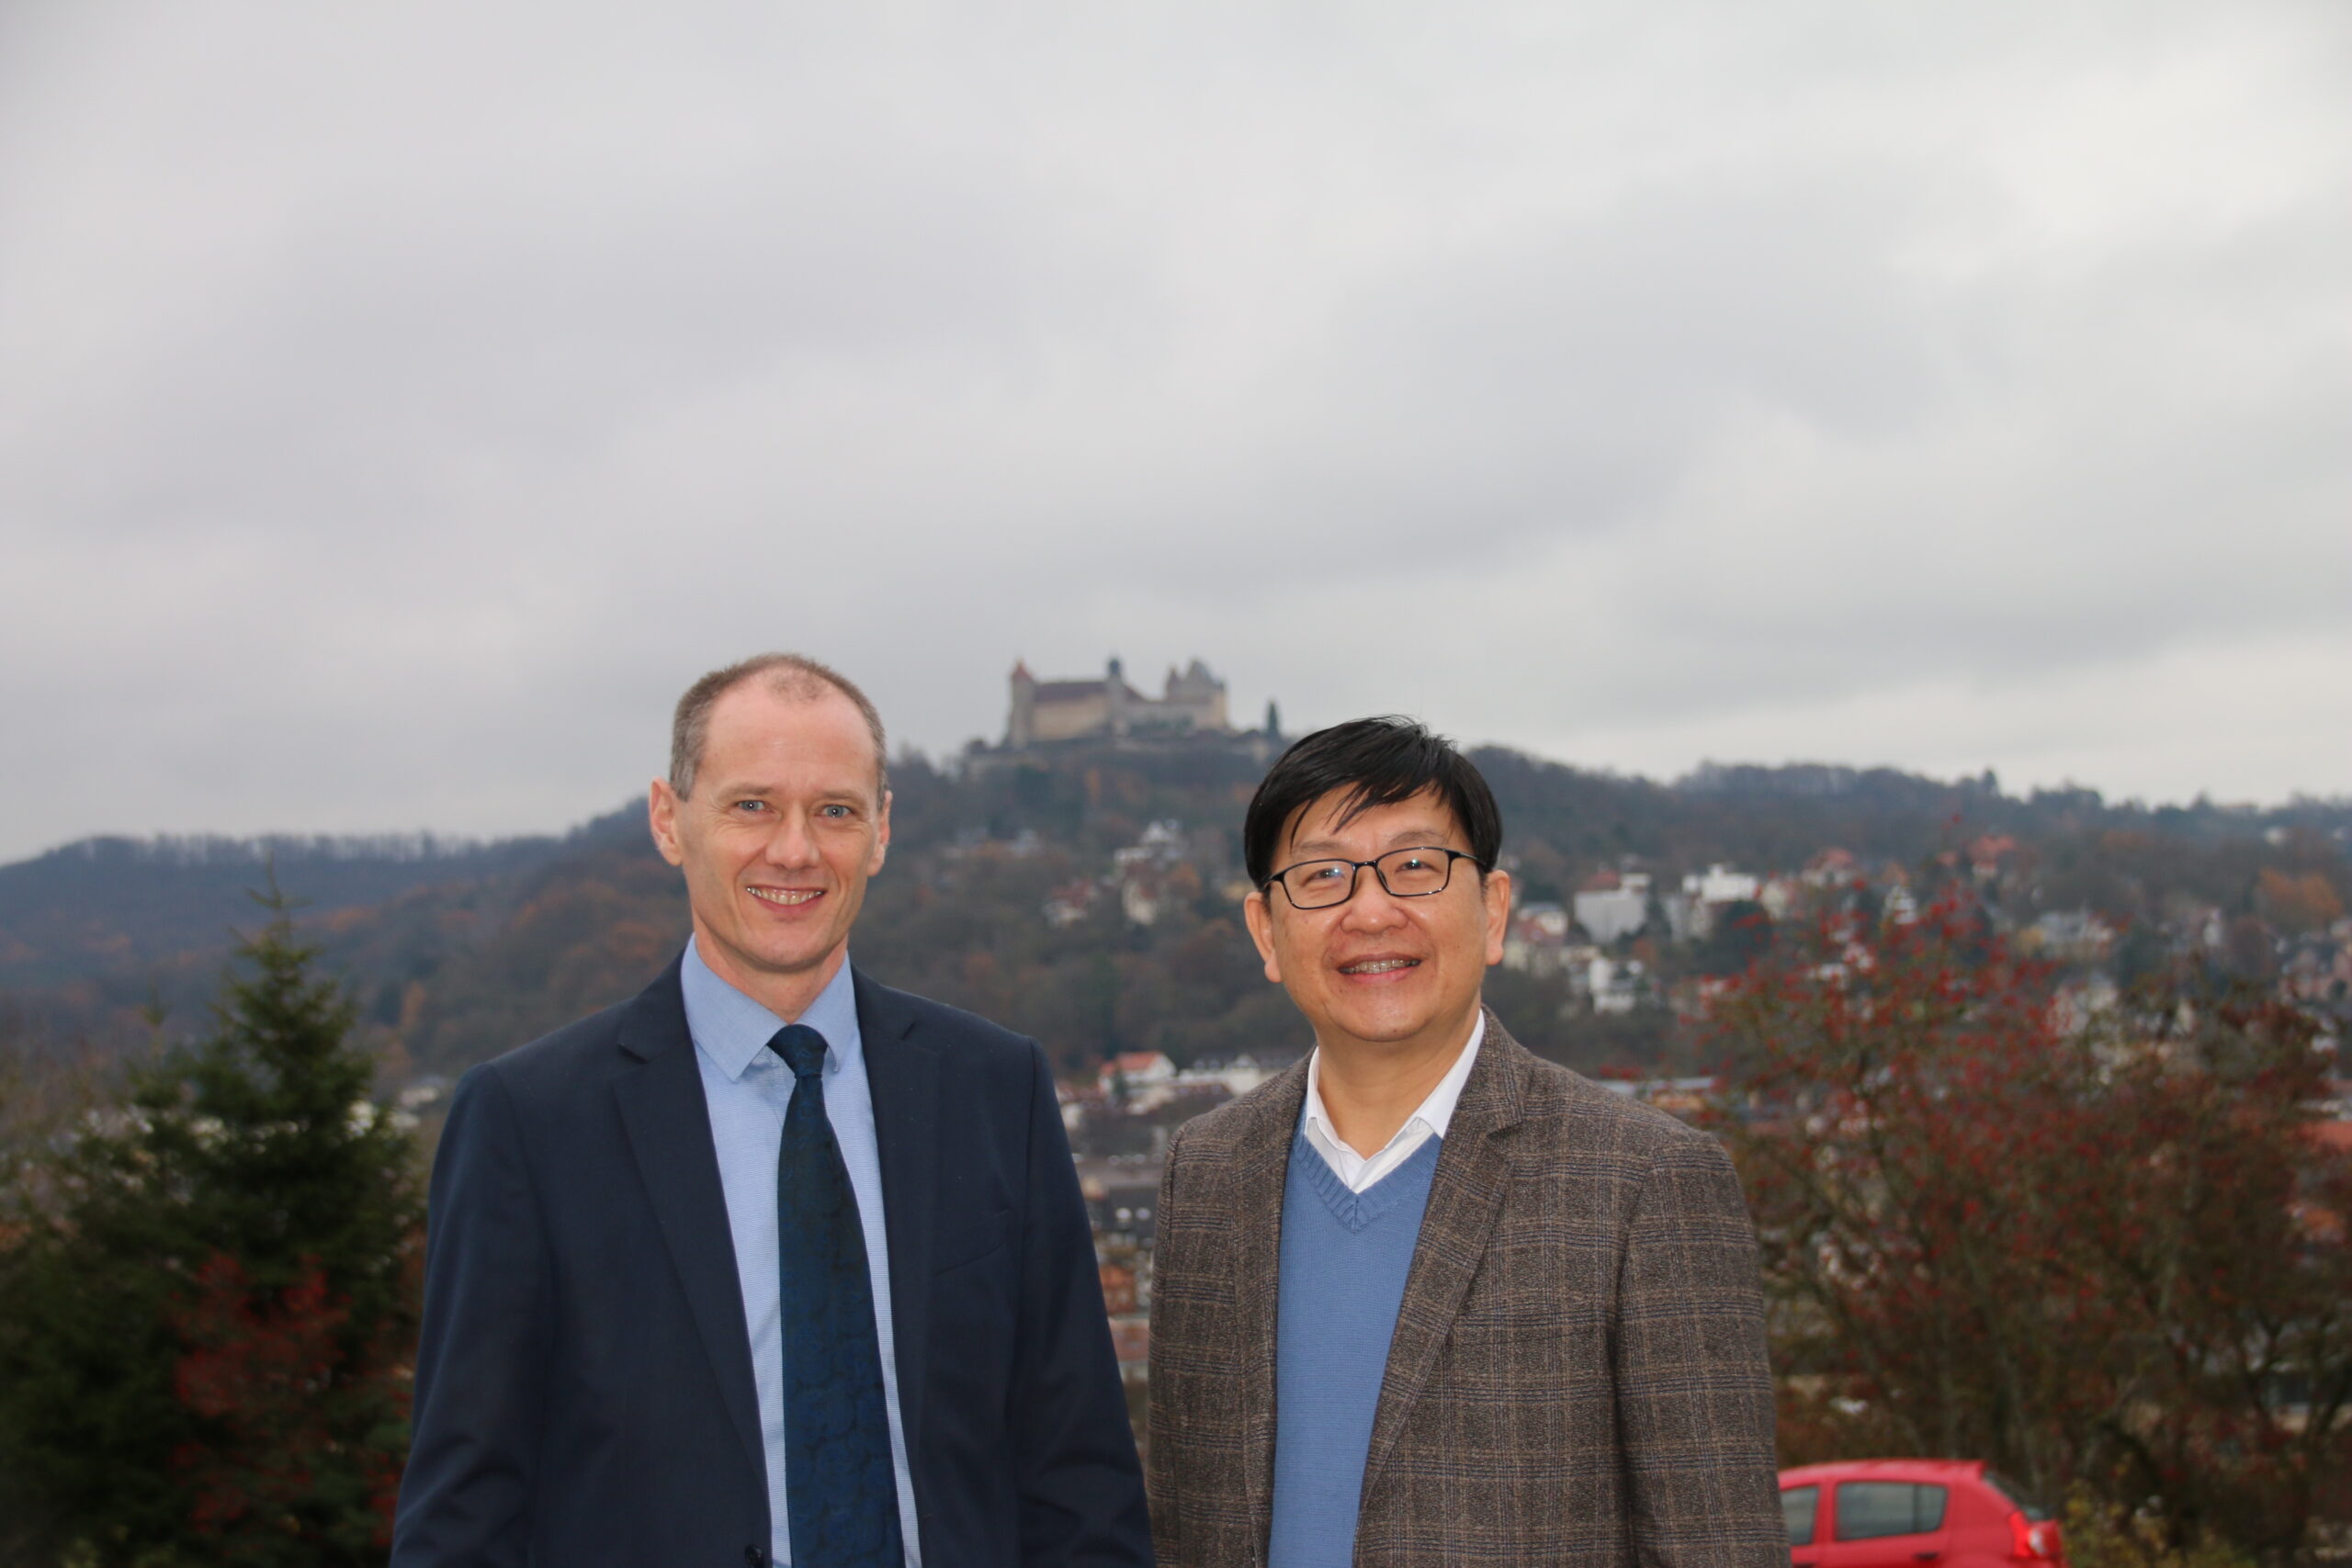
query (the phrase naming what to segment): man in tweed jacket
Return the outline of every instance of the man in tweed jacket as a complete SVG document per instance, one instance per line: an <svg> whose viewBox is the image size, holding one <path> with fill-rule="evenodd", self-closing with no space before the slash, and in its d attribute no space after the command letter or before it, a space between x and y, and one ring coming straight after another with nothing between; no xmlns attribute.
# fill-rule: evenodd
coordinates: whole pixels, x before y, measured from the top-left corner
<svg viewBox="0 0 2352 1568"><path fill-rule="evenodd" d="M1603 1568L1784 1568L1789 1552L1775 1493L1772 1403L1751 1226L1730 1162L1711 1137L1530 1055L1479 1002L1484 968L1498 961L1509 907L1509 875L1494 867L1501 824L1483 778L1448 742L1403 719L1368 719L1307 736L1275 764L1248 813L1249 924L1267 967L1314 1027L1316 1053L1270 1083L1184 1126L1170 1144L1158 1212L1151 1347L1148 1475L1160 1568L1298 1568L1566 1563ZM1419 1205L1418 1232L1378 1240Z"/></svg>

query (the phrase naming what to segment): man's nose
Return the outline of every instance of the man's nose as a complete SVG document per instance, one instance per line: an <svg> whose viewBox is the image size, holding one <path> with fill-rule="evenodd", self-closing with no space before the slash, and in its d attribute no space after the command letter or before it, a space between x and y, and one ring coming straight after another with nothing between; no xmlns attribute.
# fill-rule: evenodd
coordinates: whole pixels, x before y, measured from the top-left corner
<svg viewBox="0 0 2352 1568"><path fill-rule="evenodd" d="M1341 910L1341 923L1350 930L1374 931L1388 929L1402 920L1403 916L1397 901L1380 881L1374 867L1367 865L1359 868L1356 886Z"/></svg>
<svg viewBox="0 0 2352 1568"><path fill-rule="evenodd" d="M765 847L765 857L771 863L782 866L801 866L814 863L818 858L814 846L814 836L808 822L798 813L780 813L778 824L770 835Z"/></svg>

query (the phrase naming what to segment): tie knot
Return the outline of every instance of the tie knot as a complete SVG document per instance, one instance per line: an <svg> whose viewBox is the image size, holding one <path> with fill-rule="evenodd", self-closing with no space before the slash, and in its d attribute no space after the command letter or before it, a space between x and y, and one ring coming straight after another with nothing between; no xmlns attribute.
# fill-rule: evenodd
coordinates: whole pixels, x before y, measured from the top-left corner
<svg viewBox="0 0 2352 1568"><path fill-rule="evenodd" d="M770 1040L767 1046L784 1059L797 1080L810 1078L821 1072L828 1044L820 1032L806 1025L794 1024L780 1029Z"/></svg>

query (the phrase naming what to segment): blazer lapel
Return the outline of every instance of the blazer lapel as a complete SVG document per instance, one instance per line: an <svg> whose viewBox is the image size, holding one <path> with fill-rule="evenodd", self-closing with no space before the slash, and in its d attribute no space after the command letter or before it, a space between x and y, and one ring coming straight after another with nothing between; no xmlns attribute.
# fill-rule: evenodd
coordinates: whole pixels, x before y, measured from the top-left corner
<svg viewBox="0 0 2352 1568"><path fill-rule="evenodd" d="M755 1473L765 1478L766 1461L759 1424L756 1390L739 1276L702 1081L686 1025L676 963L633 1002L620 1021L619 1048L642 1065L615 1084L615 1096L636 1163L731 1420Z"/></svg>
<svg viewBox="0 0 2352 1568"><path fill-rule="evenodd" d="M928 1323L939 1184L938 1153L940 1057L937 1050L916 1038L915 1019L892 992L853 969L854 988L868 1080L884 1194L886 1245L889 1261L893 1348L901 1429L910 1459L918 1454L928 1386Z"/></svg>
<svg viewBox="0 0 2352 1568"><path fill-rule="evenodd" d="M1367 1495L1463 1306L1498 1218L1509 1183L1509 1133L1521 1118L1522 1051L1489 1010L1478 1055L1445 1134L1395 1329L1367 1455L1364 1483Z"/></svg>
<svg viewBox="0 0 2352 1568"><path fill-rule="evenodd" d="M1237 1145L1230 1170L1238 1224L1232 1269L1237 1286L1235 1343L1245 1348L1243 1404L1245 1415L1243 1468L1257 1560L1262 1565L1270 1535L1276 1417L1276 1371L1282 1213L1289 1161L1304 1105L1307 1065L1303 1059L1279 1077L1257 1110L1254 1124Z"/></svg>

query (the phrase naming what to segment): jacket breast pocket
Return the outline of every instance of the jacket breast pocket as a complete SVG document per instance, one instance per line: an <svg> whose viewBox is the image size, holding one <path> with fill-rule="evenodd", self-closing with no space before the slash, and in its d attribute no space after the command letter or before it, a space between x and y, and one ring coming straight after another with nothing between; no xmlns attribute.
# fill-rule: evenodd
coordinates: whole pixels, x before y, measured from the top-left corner
<svg viewBox="0 0 2352 1568"><path fill-rule="evenodd" d="M1005 1409L1009 1380L1021 1321L1019 1253L1012 1244L1012 1212L1001 1210L977 1224L941 1235L937 1264L929 1283L931 1352L927 1373L933 1410L995 1411Z"/></svg>
<svg viewBox="0 0 2352 1568"><path fill-rule="evenodd" d="M940 1236L934 1272L942 1275L985 1259L1006 1246L1011 1210L1002 1208L977 1224L959 1227Z"/></svg>

